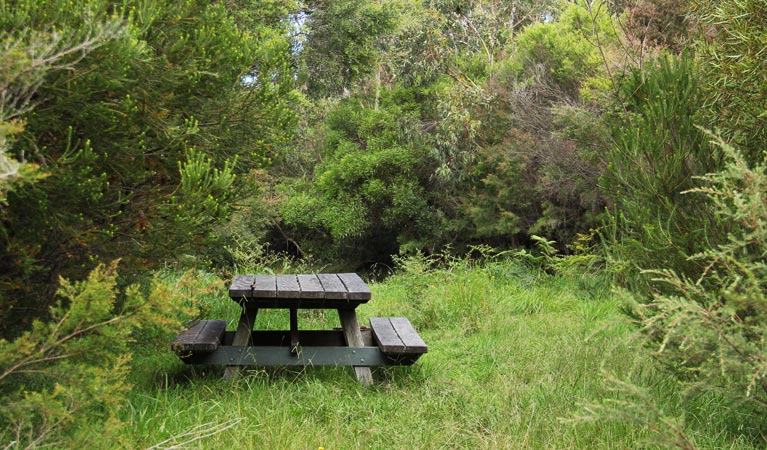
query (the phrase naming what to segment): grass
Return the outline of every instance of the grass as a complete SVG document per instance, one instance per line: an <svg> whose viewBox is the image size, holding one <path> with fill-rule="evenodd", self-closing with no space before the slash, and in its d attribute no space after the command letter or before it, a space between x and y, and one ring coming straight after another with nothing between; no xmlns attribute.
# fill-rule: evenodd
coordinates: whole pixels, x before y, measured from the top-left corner
<svg viewBox="0 0 767 450"><path fill-rule="evenodd" d="M683 415L674 383L652 370L629 339L632 330L619 313L620 304L605 288L577 277L549 277L511 263L492 263L479 268L470 266L434 271L413 270L371 285L373 299L358 309L362 324L371 316L408 316L429 346L429 352L413 366L374 369L375 386L360 387L350 368L269 369L249 371L233 384L222 380L220 368L183 366L164 345L150 354L136 355L133 393L121 419L124 423L115 441L99 443L105 448L154 448L301 449L386 449L435 448L582 449L635 448L660 437L663 444L666 430L674 430L663 418ZM642 384L660 412L642 420L600 420L583 405L590 404L602 407L621 400L625 393L604 377L605 372ZM711 414L699 414L683 430L701 448L751 448L722 430L722 422L711 423ZM302 327L337 327L334 313L302 312ZM211 306L211 315L229 318L229 329L234 328L238 307L223 296ZM258 328L287 328L287 312L269 311L259 315ZM73 439L85 441L100 431L81 426ZM710 412L722 407L714 400L702 410Z"/></svg>

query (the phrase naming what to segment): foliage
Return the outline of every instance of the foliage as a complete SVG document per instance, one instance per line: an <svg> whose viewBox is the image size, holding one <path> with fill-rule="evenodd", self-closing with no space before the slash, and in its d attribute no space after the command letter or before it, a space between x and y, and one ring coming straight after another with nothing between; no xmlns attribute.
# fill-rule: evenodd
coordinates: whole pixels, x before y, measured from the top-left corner
<svg viewBox="0 0 767 450"><path fill-rule="evenodd" d="M418 107L415 93L404 89L383 92L378 110L355 99L341 102L328 116L325 133L327 137L321 162L315 168L313 178L284 185L286 197L281 207L281 216L285 223L308 238L312 254L323 248L333 248L337 257L344 247L352 249L356 257L370 256L360 253L364 247L374 255L388 255L397 253L397 244L417 248L425 244L424 237L431 237L436 215L429 201L428 185L434 166L433 159L418 135ZM365 246L354 246L364 241Z"/></svg>
<svg viewBox="0 0 767 450"><path fill-rule="evenodd" d="M381 50L381 37L392 30L394 25L390 2L379 3L356 0L314 2L306 18L306 26L309 30L301 51L307 74L307 88L310 95L318 96L337 95L349 90L376 70Z"/></svg>
<svg viewBox="0 0 767 450"><path fill-rule="evenodd" d="M697 25L695 17L689 13L690 5L689 0L639 0L628 3L625 11L624 34L627 41L636 48L639 60L643 60L645 56L650 56L659 50L666 50L675 53L682 53L690 43L692 32Z"/></svg>
<svg viewBox="0 0 767 450"><path fill-rule="evenodd" d="M6 197L8 191L41 177L36 164L27 162L23 154L19 160L9 154L16 135L24 131L25 123L21 116L34 107L33 99L49 72L67 70L88 54L120 34L119 24L115 22L106 22L92 28L80 41L71 33L36 31L25 30L15 37L5 32L0 32L0 107L0 205L7 205Z"/></svg>
<svg viewBox="0 0 767 450"><path fill-rule="evenodd" d="M604 163L609 133L601 118L595 118L596 101L609 91L602 54L593 41L611 48L618 44L613 18L604 7L592 15L584 4L565 4L553 23L535 23L538 17L553 7L548 4L520 4L520 10L502 2L455 4L448 2L393 2L386 4L389 19L399 26L379 30L375 68L337 99L316 102L316 107L307 107L307 122L301 126L301 145L308 148L293 159L283 159L295 180L284 184L280 217L291 230L279 234L316 255L323 242L333 242L334 251L326 256L338 260L345 253L384 262L390 253L420 251L437 252L447 243L460 250L477 243L505 246L527 243L531 234L543 235L561 242L561 250L579 233L596 226L605 201L596 188ZM341 16L317 15L335 23L339 30L346 29ZM313 87L311 70L307 89L311 95L328 95L326 91ZM304 58L312 55L309 47L302 48ZM512 16L519 20L510 25L507 21Z"/></svg>
<svg viewBox="0 0 767 450"><path fill-rule="evenodd" d="M716 142L728 160L723 170L700 177L705 185L689 190L688 194L704 194L707 200L706 209L729 227L727 240L717 246L708 246L689 258L705 267L698 279L688 278L669 268L651 271L657 281L667 284L673 289L671 294L656 297L643 311L643 325L658 358L675 371L688 387L708 390L715 388L737 399L757 402L763 409L767 403L767 362L763 341L767 328L767 266L764 258L767 253L767 179L764 163L750 168L744 156L717 137Z"/></svg>
<svg viewBox="0 0 767 450"><path fill-rule="evenodd" d="M671 448L682 450L694 450L699 448L685 430L684 422L678 417L669 416L658 404L649 389L617 378L608 374L605 378L615 392L619 393L619 397L602 399L601 403L588 403L583 406L584 412L570 421L577 423L595 422L633 423L648 430L652 433L641 444L648 447Z"/></svg>
<svg viewBox="0 0 767 450"><path fill-rule="evenodd" d="M767 128L765 124L767 97L767 84L764 77L767 72L767 60L763 55L764 43L767 38L767 4L760 0L732 0L712 2L694 0L691 5L700 23L700 32L696 41L696 50L700 57L705 75L704 91L706 108L703 112L705 122L710 128L719 130L726 139L736 144L750 163L755 164L761 162L767 143Z"/></svg>
<svg viewBox="0 0 767 450"><path fill-rule="evenodd" d="M59 275L78 280L100 262L123 258L126 276L187 254L202 253L215 241L214 227L234 211L233 201L251 194L253 177L244 176L236 185L233 177L268 163L291 138L295 116L290 106L296 99L289 44L278 21L245 27L244 8L250 8L250 2L213 3L193 0L175 1L125 2L119 5L100 0L91 2L0 1L0 32L2 55L3 110L15 118L15 141L11 145L12 157L19 162L31 161L38 165L41 178L8 191L0 228L0 329L7 333L27 320L45 314ZM247 14L267 20L279 6L272 2Z"/></svg>
<svg viewBox="0 0 767 450"><path fill-rule="evenodd" d="M561 92L559 99L562 95L572 98L577 98L581 90L590 85L590 78L607 76L602 71L604 64L601 46L609 47L618 44L618 36L613 17L602 2L572 2L567 5L555 21L540 22L532 25L519 35L514 43L516 47L510 70L517 74L526 73L526 79L536 73Z"/></svg>
<svg viewBox="0 0 767 450"><path fill-rule="evenodd" d="M687 259L687 255L700 251L709 239L717 239L717 220L702 207L700 198L681 194L693 186L692 177L715 169L719 163L718 153L708 144L695 123L702 102L694 60L688 55L677 57L668 55L641 69L636 69L621 87L628 116L617 113L611 129L617 144L609 152L609 171L604 180L604 186L613 203L609 222L614 234L608 238L610 243L606 250L613 263L620 281L638 292L648 292L648 280L639 276L640 270L661 266L689 276L696 276L702 268L700 264Z"/></svg>
<svg viewBox="0 0 767 450"><path fill-rule="evenodd" d="M176 193L170 196L168 204L163 206L163 214L173 219L164 230L152 230L161 233L168 242L178 242L175 252L180 255L182 250L190 250L194 255L194 250L216 242L211 233L201 233L200 230L211 230L221 221L229 217L233 208L232 203L236 197L234 188L235 176L233 172L233 164L226 163L220 170L214 166L212 160L193 148L187 151L184 161L179 161L180 184Z"/></svg>
<svg viewBox="0 0 767 450"><path fill-rule="evenodd" d="M35 321L29 329L12 341L0 340L0 395L2 399L0 439L9 448L32 448L58 444L68 430L82 424L82 418L101 423L104 427L99 434L84 438L77 446L93 445L117 432L121 425L119 413L131 388L126 380L131 362L130 342L149 333L159 333L166 339L168 331L177 329L179 317L194 315L193 293L168 285L156 278L146 294L137 286L131 286L121 293L117 286L117 263L99 266L91 272L86 280L79 282L61 281L56 303L51 308L49 322Z"/></svg>
<svg viewBox="0 0 767 450"><path fill-rule="evenodd" d="M588 9L579 3L572 3L562 10L557 21L533 24L521 31L510 46L511 56L496 67L483 85L485 102L471 102L478 125L473 133L474 153L468 175L471 181L466 189L471 193L462 199L470 221L479 236L492 237L494 245L517 245L533 234L542 235L565 244L597 224L606 200L596 188L605 167L604 154L610 141L607 127L599 114L599 104L609 91L602 55L595 40L612 49L617 43L612 18L603 7L593 18L594 26L587 26L592 20Z"/></svg>

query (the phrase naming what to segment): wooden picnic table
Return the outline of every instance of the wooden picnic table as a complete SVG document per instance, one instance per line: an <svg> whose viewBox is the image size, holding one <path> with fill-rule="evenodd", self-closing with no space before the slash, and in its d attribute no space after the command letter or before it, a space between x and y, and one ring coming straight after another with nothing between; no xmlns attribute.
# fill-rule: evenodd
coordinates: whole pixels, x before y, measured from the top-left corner
<svg viewBox="0 0 767 450"><path fill-rule="evenodd" d="M428 350L426 345L405 317L371 318L370 328L360 327L355 308L371 300L371 293L366 283L355 273L327 274L253 275L235 275L229 290L229 297L242 307L236 331L225 332L226 320L204 320L178 336L171 346L185 362L193 364L213 364L226 365L225 377L233 378L242 366L251 365L303 365L342 365L353 366L358 380L366 386L372 382L370 366L399 364L404 365L411 364ZM297 309L334 309L338 312L341 328L330 330L299 330ZM288 309L290 316L290 330L254 330L258 310L264 308Z"/></svg>

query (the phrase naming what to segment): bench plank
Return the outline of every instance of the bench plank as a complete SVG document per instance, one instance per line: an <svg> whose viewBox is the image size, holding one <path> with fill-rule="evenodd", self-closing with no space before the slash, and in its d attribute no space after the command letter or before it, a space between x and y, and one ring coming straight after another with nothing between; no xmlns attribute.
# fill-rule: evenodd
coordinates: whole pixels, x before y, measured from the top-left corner
<svg viewBox="0 0 767 450"><path fill-rule="evenodd" d="M392 325L406 347L406 353L423 353L427 352L427 346L420 336L413 327L409 320L404 317L395 317L390 319Z"/></svg>
<svg viewBox="0 0 767 450"><path fill-rule="evenodd" d="M370 323L376 343L383 352L388 353L401 353L406 349L404 344L397 334L389 319L390 318L370 318Z"/></svg>
<svg viewBox="0 0 767 450"><path fill-rule="evenodd" d="M401 317L397 318L371 318L370 323L374 338L381 351L392 354L420 354L425 353L429 350L425 343L417 333L407 318Z"/></svg>
<svg viewBox="0 0 767 450"><path fill-rule="evenodd" d="M300 298L317 299L325 298L325 292L322 285L316 275L310 274L297 275L299 285L301 289Z"/></svg>
<svg viewBox="0 0 767 450"><path fill-rule="evenodd" d="M353 300L370 300L371 296L371 292L366 283L355 273L343 273L337 275L346 287L348 294L348 299Z"/></svg>
<svg viewBox="0 0 767 450"><path fill-rule="evenodd" d="M226 320L206 320L198 322L195 326L181 332L172 343L171 347L176 354L181 354L191 352L211 352L216 350L220 344L226 327Z"/></svg>

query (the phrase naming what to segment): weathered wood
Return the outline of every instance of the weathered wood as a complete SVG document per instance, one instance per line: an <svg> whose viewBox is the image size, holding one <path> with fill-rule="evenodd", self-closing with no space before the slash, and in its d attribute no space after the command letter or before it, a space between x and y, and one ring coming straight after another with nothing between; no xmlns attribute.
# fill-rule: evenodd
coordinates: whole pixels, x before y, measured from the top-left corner
<svg viewBox="0 0 767 450"><path fill-rule="evenodd" d="M221 343L226 327L226 321L222 320L206 320L199 322L194 326L180 333L171 344L172 350L182 356L192 352L210 352L216 350Z"/></svg>
<svg viewBox="0 0 767 450"><path fill-rule="evenodd" d="M404 317L395 317L390 319L391 322L395 330L402 340L406 348L405 353L426 353L428 349L427 345L416 331L409 320Z"/></svg>
<svg viewBox="0 0 767 450"><path fill-rule="evenodd" d="M229 294L231 298L236 300L245 297L252 295L255 279L255 275L236 275L233 279L229 289Z"/></svg>
<svg viewBox="0 0 767 450"><path fill-rule="evenodd" d="M359 275L352 273L338 274L257 275L238 275L234 277L229 291L230 297L241 305L242 311L236 332L225 332L226 321L205 321L173 343L180 351L194 349L181 357L188 364L213 364L226 365L225 378L230 379L238 374L242 365L352 365L359 381L364 385L372 384L370 366L385 365L408 365L414 363L428 348L406 318L371 318L371 329L361 330L354 309L371 298L371 291ZM298 308L330 308L338 310L341 329L298 331ZM253 330L259 308L284 308L290 311L290 330ZM215 339L210 338L209 334L216 335Z"/></svg>
<svg viewBox="0 0 767 450"><path fill-rule="evenodd" d="M345 286L337 274L318 274L317 276L324 290L326 299L346 299L348 296L348 292Z"/></svg>
<svg viewBox="0 0 767 450"><path fill-rule="evenodd" d="M339 279L342 281L346 288L348 293L348 299L353 300L369 300L371 297L371 292L365 282L355 273L343 273L338 275Z"/></svg>
<svg viewBox="0 0 767 450"><path fill-rule="evenodd" d="M374 338L381 351L388 353L401 353L405 351L406 347L402 340L397 334L389 318L370 318L370 323Z"/></svg>
<svg viewBox="0 0 767 450"><path fill-rule="evenodd" d="M370 323L374 338L379 347L384 353L399 354L422 354L428 352L428 347L415 330L409 320L403 317L396 317L394 318L371 318Z"/></svg>
<svg viewBox="0 0 767 450"><path fill-rule="evenodd" d="M246 366L351 366L362 364L378 366L401 364L389 358L376 347L370 347L352 348L342 345L338 346L308 347L303 345L300 353L293 355L288 347L256 346L243 347L221 346L214 352L193 355L184 361L189 364L207 364L214 365L237 364L237 367ZM369 371L369 367L363 368Z"/></svg>
<svg viewBox="0 0 767 450"><path fill-rule="evenodd" d="M278 298L299 298L301 291L296 275L276 275L276 289L275 296Z"/></svg>
<svg viewBox="0 0 767 450"><path fill-rule="evenodd" d="M352 347L363 347L364 343L357 318L356 313L353 309L338 309L338 312L347 346ZM369 366L355 366L354 368L358 381L365 386L372 385L372 374Z"/></svg>
<svg viewBox="0 0 767 450"><path fill-rule="evenodd" d="M236 301L244 298L259 297L263 297L272 298L276 296L276 277L273 275L236 275L233 280L229 290L230 297Z"/></svg>
<svg viewBox="0 0 767 450"><path fill-rule="evenodd" d="M300 297L303 299L325 299L325 292L319 280L316 275L304 275L306 274L297 276L301 290Z"/></svg>
<svg viewBox="0 0 767 450"><path fill-rule="evenodd" d="M297 308L290 308L290 335L291 343L290 345L291 349L291 353L298 354L300 350L299 345L299 337L297 315Z"/></svg>
<svg viewBox="0 0 767 450"><path fill-rule="evenodd" d="M335 330L298 330L299 341L302 346L343 346L347 344L341 329ZM251 341L253 346L259 346L290 347L291 339L291 335L290 330L254 330L251 334ZM375 346L370 330L361 330L365 346ZM222 346L231 346L235 332L233 331L226 331L222 340Z"/></svg>
<svg viewBox="0 0 767 450"><path fill-rule="evenodd" d="M243 307L243 308L234 338L232 342L232 346L241 346L243 347L249 345L253 328L256 320L258 310L255 308ZM240 366L227 366L224 377L228 380L232 379L238 375L240 370Z"/></svg>
<svg viewBox="0 0 767 450"><path fill-rule="evenodd" d="M276 296L276 275L256 275L254 279L254 283L252 291L250 295L254 297L266 297L271 298Z"/></svg>
<svg viewBox="0 0 767 450"><path fill-rule="evenodd" d="M342 274L261 275L238 275L234 277L230 290L230 297L241 304L246 304L260 308L327 308L331 309L346 308L353 309L371 298L370 290L362 279L355 273Z"/></svg>

